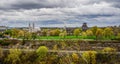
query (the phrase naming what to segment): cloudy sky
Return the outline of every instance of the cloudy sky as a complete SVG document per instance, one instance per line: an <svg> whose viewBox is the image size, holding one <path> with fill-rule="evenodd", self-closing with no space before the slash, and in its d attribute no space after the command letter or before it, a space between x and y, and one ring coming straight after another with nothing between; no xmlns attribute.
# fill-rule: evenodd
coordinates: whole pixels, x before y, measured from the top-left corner
<svg viewBox="0 0 120 64"><path fill-rule="evenodd" d="M116 25L120 25L120 0L0 0L0 25L4 26L17 27L23 27L28 26L29 21L30 22L34 22L35 23L37 27L46 27L44 26L51 27L62 27L66 25L68 27L77 27L81 26L83 22L87 22L88 24L88 26L96 26L94 25L101 26L107 26L111 25L112 26Z"/></svg>

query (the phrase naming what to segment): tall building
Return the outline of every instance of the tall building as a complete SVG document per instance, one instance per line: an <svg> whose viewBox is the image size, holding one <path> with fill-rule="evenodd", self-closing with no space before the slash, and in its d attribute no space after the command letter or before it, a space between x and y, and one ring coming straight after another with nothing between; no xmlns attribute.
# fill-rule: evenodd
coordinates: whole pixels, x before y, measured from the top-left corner
<svg viewBox="0 0 120 64"><path fill-rule="evenodd" d="M83 23L82 28L83 31L86 31L88 28L87 23Z"/></svg>
<svg viewBox="0 0 120 64"><path fill-rule="evenodd" d="M30 24L32 23L29 23L29 32L34 32L35 28L35 24L34 23Z"/></svg>

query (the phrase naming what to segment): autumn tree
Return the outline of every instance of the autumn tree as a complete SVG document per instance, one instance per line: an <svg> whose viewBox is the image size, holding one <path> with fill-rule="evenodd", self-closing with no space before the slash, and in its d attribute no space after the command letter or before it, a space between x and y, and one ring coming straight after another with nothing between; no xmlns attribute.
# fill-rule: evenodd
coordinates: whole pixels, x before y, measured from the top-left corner
<svg viewBox="0 0 120 64"><path fill-rule="evenodd" d="M83 53L82 56L84 58L87 60L88 64L96 64L96 51L87 51Z"/></svg>
<svg viewBox="0 0 120 64"><path fill-rule="evenodd" d="M18 37L23 37L24 35L24 31L22 30L21 29L18 33Z"/></svg>
<svg viewBox="0 0 120 64"><path fill-rule="evenodd" d="M60 32L60 30L58 29L54 29L50 31L50 35L53 36L59 36Z"/></svg>
<svg viewBox="0 0 120 64"><path fill-rule="evenodd" d="M114 34L112 28L108 27L106 27L103 32L103 36L106 38L111 38L113 35Z"/></svg>
<svg viewBox="0 0 120 64"><path fill-rule="evenodd" d="M65 38L66 35L67 37L67 32L65 31L62 32L58 35L63 38Z"/></svg>
<svg viewBox="0 0 120 64"><path fill-rule="evenodd" d="M117 49L109 47L105 47L102 51L104 52L108 52L108 53L112 52L112 53L117 51L115 50Z"/></svg>
<svg viewBox="0 0 120 64"><path fill-rule="evenodd" d="M91 28L91 29L93 33L93 35L95 35L98 28L99 27L95 26Z"/></svg>
<svg viewBox="0 0 120 64"><path fill-rule="evenodd" d="M96 38L97 39L101 39L103 35L103 30L99 28L98 28L95 34Z"/></svg>
<svg viewBox="0 0 120 64"><path fill-rule="evenodd" d="M79 61L79 57L78 54L74 53L73 52L72 57L73 61L75 62Z"/></svg>
<svg viewBox="0 0 120 64"><path fill-rule="evenodd" d="M103 59L103 61L105 61L109 63L110 64L110 63L114 64L114 61L116 61L116 54L117 50L114 48L109 47L105 47L102 51L102 55L101 55ZM101 59L101 61L102 61L102 60Z"/></svg>
<svg viewBox="0 0 120 64"><path fill-rule="evenodd" d="M90 29L86 31L87 36L93 36L93 34L92 29L91 31Z"/></svg>
<svg viewBox="0 0 120 64"><path fill-rule="evenodd" d="M47 36L48 30L49 29L44 29L41 31L42 35L43 36Z"/></svg>
<svg viewBox="0 0 120 64"><path fill-rule="evenodd" d="M86 32L82 32L82 34L81 34L83 38L86 38L87 36Z"/></svg>
<svg viewBox="0 0 120 64"><path fill-rule="evenodd" d="M5 60L6 63L9 64L9 63L12 64L19 64L21 60L20 61L20 56L22 52L20 51L22 50L16 49L10 49L9 52L9 54Z"/></svg>
<svg viewBox="0 0 120 64"><path fill-rule="evenodd" d="M74 29L74 32L73 32L76 37L78 37L80 34L80 29Z"/></svg>

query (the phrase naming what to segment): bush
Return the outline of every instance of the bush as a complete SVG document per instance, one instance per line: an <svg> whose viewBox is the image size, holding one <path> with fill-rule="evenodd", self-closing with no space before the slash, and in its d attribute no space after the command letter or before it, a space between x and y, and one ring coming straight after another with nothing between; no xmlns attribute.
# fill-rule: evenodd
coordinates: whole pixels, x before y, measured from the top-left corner
<svg viewBox="0 0 120 64"><path fill-rule="evenodd" d="M87 63L92 64L96 64L96 52L94 51L87 51L82 54L83 58L85 58L87 61Z"/></svg>
<svg viewBox="0 0 120 64"><path fill-rule="evenodd" d="M16 49L10 49L9 51L10 53L5 60L6 63L9 64L9 63L12 64L19 64L20 62L20 56L22 52L20 51L22 50Z"/></svg>
<svg viewBox="0 0 120 64"><path fill-rule="evenodd" d="M36 50L37 56L38 54L38 59L40 59L40 60L46 56L48 51L48 48L45 46L41 46Z"/></svg>
<svg viewBox="0 0 120 64"><path fill-rule="evenodd" d="M74 62L79 61L79 56L75 53L72 54L73 61L76 61Z"/></svg>
<svg viewBox="0 0 120 64"><path fill-rule="evenodd" d="M108 47L105 48L101 51L105 52L109 52L108 53L112 52L116 52L116 49Z"/></svg>

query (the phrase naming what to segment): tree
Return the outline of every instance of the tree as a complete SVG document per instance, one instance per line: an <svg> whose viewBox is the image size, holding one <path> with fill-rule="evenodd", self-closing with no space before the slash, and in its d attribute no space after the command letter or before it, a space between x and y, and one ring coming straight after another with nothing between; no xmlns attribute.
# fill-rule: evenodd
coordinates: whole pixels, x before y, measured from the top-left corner
<svg viewBox="0 0 120 64"><path fill-rule="evenodd" d="M40 46L36 51L36 52L38 56L39 61L40 60L46 57L48 50L49 49L45 46Z"/></svg>
<svg viewBox="0 0 120 64"><path fill-rule="evenodd" d="M96 64L96 51L87 51L82 54L83 58L85 58L87 60L88 64Z"/></svg>
<svg viewBox="0 0 120 64"><path fill-rule="evenodd" d="M34 41L37 37L37 33L32 33L32 36L31 36Z"/></svg>
<svg viewBox="0 0 120 64"><path fill-rule="evenodd" d="M93 34L92 30L87 30L86 32L87 36L93 36Z"/></svg>
<svg viewBox="0 0 120 64"><path fill-rule="evenodd" d="M98 28L95 34L96 38L97 39L101 39L103 35L103 30L99 28Z"/></svg>
<svg viewBox="0 0 120 64"><path fill-rule="evenodd" d="M105 28L103 32L103 36L106 38L110 38L108 39L112 38L113 34L114 34L112 28L108 27L106 28Z"/></svg>
<svg viewBox="0 0 120 64"><path fill-rule="evenodd" d="M58 35L61 36L59 37L65 38L66 35L67 37L67 33L68 32L64 31Z"/></svg>
<svg viewBox="0 0 120 64"><path fill-rule="evenodd" d="M120 33L117 34L117 39L119 39L120 41Z"/></svg>
<svg viewBox="0 0 120 64"><path fill-rule="evenodd" d="M28 39L27 40L32 38L32 33L25 31L24 34L24 39Z"/></svg>
<svg viewBox="0 0 120 64"><path fill-rule="evenodd" d="M86 32L82 32L82 37L84 38L88 37L87 36Z"/></svg>
<svg viewBox="0 0 120 64"><path fill-rule="evenodd" d="M74 34L77 38L78 37L80 33L80 29L74 29Z"/></svg>
<svg viewBox="0 0 120 64"><path fill-rule="evenodd" d="M114 63L116 60L116 55L117 57L116 52L117 52L115 48L107 47L105 47L102 51L102 55L101 55L103 59L103 61L105 61L109 63L110 64L110 63L114 64ZM106 53L107 53L107 54L106 55Z"/></svg>
<svg viewBox="0 0 120 64"><path fill-rule="evenodd" d="M99 27L95 26L91 28L91 29L93 33L93 35L95 35L98 28Z"/></svg>
<svg viewBox="0 0 120 64"><path fill-rule="evenodd" d="M8 29L10 30L6 30L4 33L4 34L12 36L12 30Z"/></svg>
<svg viewBox="0 0 120 64"><path fill-rule="evenodd" d="M11 29L12 33L12 37L15 38L19 37L18 36L19 30L17 29Z"/></svg>
<svg viewBox="0 0 120 64"><path fill-rule="evenodd" d="M24 35L24 31L20 30L18 33L18 37L23 37Z"/></svg>
<svg viewBox="0 0 120 64"><path fill-rule="evenodd" d="M1 31L0 33L0 37L3 37L3 33Z"/></svg>
<svg viewBox="0 0 120 64"><path fill-rule="evenodd" d="M43 36L47 36L48 29L44 29L41 31L42 35Z"/></svg>
<svg viewBox="0 0 120 64"><path fill-rule="evenodd" d="M50 33L51 36L59 36L60 32L60 30L58 29L53 29L55 30L51 30Z"/></svg>
<svg viewBox="0 0 120 64"><path fill-rule="evenodd" d="M9 64L9 63L14 64L19 64L20 62L20 56L22 52L20 51L22 50L16 49L10 49L9 51L10 53L5 60L5 62Z"/></svg>

